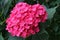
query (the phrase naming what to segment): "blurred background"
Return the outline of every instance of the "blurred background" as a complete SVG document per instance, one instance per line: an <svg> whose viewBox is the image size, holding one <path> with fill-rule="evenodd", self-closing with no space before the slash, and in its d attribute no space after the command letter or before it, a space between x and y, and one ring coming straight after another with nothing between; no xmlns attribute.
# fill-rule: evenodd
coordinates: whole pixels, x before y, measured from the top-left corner
<svg viewBox="0 0 60 40"><path fill-rule="evenodd" d="M60 40L60 0L0 0L0 40ZM16 4L17 3L19 2L25 2L31 5L33 5L38 3L45 6L46 8L46 10L48 14L48 18L46 22L44 23L39 23L40 31L40 32L25 39L20 37L13 37L5 30L6 26L5 20L6 20L10 13L10 12Z"/></svg>

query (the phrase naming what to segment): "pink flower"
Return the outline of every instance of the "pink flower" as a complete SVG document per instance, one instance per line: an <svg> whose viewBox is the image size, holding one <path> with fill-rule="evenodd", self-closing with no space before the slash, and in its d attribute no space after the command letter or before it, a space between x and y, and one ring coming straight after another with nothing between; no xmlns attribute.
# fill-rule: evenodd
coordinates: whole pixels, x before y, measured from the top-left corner
<svg viewBox="0 0 60 40"><path fill-rule="evenodd" d="M6 21L7 25L6 30L8 30L9 34L10 32L12 36L16 36L20 37L18 36L25 38L31 35L33 35L37 33L38 31L39 33L39 29L38 24L40 22L45 22L47 18L47 13L44 6L40 5L41 4L30 5L26 3L22 2L21 2L17 4L16 5L11 12L9 18L8 17Z"/></svg>

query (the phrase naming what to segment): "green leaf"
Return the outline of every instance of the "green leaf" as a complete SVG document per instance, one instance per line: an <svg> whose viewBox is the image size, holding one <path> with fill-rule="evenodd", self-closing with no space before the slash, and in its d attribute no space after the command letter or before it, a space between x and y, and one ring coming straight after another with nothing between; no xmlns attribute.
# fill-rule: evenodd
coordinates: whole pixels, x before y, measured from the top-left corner
<svg viewBox="0 0 60 40"><path fill-rule="evenodd" d="M41 4L45 3L45 0L41 0L43 1L39 0L37 1Z"/></svg>
<svg viewBox="0 0 60 40"><path fill-rule="evenodd" d="M9 0L5 5L3 9L2 8L2 13L5 17L6 16L8 11L9 11L9 7L11 6L12 0Z"/></svg>
<svg viewBox="0 0 60 40"><path fill-rule="evenodd" d="M6 20L6 19L2 22L0 22L0 25L4 25L3 24Z"/></svg>
<svg viewBox="0 0 60 40"><path fill-rule="evenodd" d="M3 8L4 4L4 0L0 0L0 13L2 8Z"/></svg>
<svg viewBox="0 0 60 40"><path fill-rule="evenodd" d="M48 19L52 19L56 11L57 5L56 7L47 9L48 17Z"/></svg>
<svg viewBox="0 0 60 40"><path fill-rule="evenodd" d="M0 40L4 40L4 37L3 39L1 32L0 34Z"/></svg>
<svg viewBox="0 0 60 40"><path fill-rule="evenodd" d="M30 1L26 0L24 1L27 2L27 3L32 5L36 3L36 1L37 1L39 0L33 1L35 0L28 0Z"/></svg>
<svg viewBox="0 0 60 40"><path fill-rule="evenodd" d="M20 2L25 1L23 0L17 0Z"/></svg>
<svg viewBox="0 0 60 40"><path fill-rule="evenodd" d="M28 36L30 37L25 38L25 40L31 40L32 38L32 36Z"/></svg>
<svg viewBox="0 0 60 40"><path fill-rule="evenodd" d="M33 35L31 40L40 40L39 36L36 34L34 35Z"/></svg>
<svg viewBox="0 0 60 40"><path fill-rule="evenodd" d="M43 28L43 29L40 30L40 32L32 36L32 40L48 40L49 36L47 31Z"/></svg>
<svg viewBox="0 0 60 40"><path fill-rule="evenodd" d="M23 38L19 37L17 37L9 36L8 40L25 40Z"/></svg>
<svg viewBox="0 0 60 40"><path fill-rule="evenodd" d="M25 0L15 0L15 3L19 2L23 2Z"/></svg>
<svg viewBox="0 0 60 40"><path fill-rule="evenodd" d="M0 0L0 4L2 8L6 5L9 0L5 0L4 2L4 0Z"/></svg>
<svg viewBox="0 0 60 40"><path fill-rule="evenodd" d="M53 28L54 31L57 32L59 27L58 24L56 27L56 24Z"/></svg>
<svg viewBox="0 0 60 40"><path fill-rule="evenodd" d="M47 31L43 28L41 31L41 33L40 31L38 35L40 39L41 40L48 40L49 39L49 35Z"/></svg>
<svg viewBox="0 0 60 40"><path fill-rule="evenodd" d="M40 26L46 29L47 28L50 26L50 21L48 19L46 22L42 23L40 23Z"/></svg>
<svg viewBox="0 0 60 40"><path fill-rule="evenodd" d="M49 38L49 36L45 33L43 33L39 35L40 37L39 36L40 40L48 40Z"/></svg>
<svg viewBox="0 0 60 40"><path fill-rule="evenodd" d="M5 6L7 4L9 0L5 0L4 3Z"/></svg>
<svg viewBox="0 0 60 40"><path fill-rule="evenodd" d="M60 0L57 0L56 3L59 4L60 4Z"/></svg>

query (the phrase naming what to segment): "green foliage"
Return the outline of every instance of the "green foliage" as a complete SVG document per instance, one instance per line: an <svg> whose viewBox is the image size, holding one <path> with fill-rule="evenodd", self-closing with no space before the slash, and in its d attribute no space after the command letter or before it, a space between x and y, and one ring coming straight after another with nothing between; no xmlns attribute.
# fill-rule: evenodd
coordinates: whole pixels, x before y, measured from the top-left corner
<svg viewBox="0 0 60 40"><path fill-rule="evenodd" d="M4 40L3 36L2 38L2 33L0 33L0 40Z"/></svg>
<svg viewBox="0 0 60 40"><path fill-rule="evenodd" d="M60 40L60 0L0 0L0 40ZM20 37L12 37L5 29L6 25L5 21L6 19L9 15L11 10L15 5L15 4L19 2L23 2L23 1L28 3L29 4L33 4L31 5L38 3L39 3L45 6L46 8L46 10L48 14L48 20L44 23L39 23L40 31L40 32L25 39L24 39Z"/></svg>
<svg viewBox="0 0 60 40"><path fill-rule="evenodd" d="M48 14L48 19L52 19L56 11L56 8L58 7L56 7L52 8L46 9Z"/></svg>
<svg viewBox="0 0 60 40"><path fill-rule="evenodd" d="M24 39L19 37L15 37L9 36L8 40L24 40Z"/></svg>

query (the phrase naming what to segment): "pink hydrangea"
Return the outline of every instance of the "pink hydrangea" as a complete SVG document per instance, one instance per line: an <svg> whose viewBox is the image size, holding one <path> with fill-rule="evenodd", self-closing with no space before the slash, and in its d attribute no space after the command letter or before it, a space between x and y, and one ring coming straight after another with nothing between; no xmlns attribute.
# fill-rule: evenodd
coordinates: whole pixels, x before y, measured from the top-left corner
<svg viewBox="0 0 60 40"><path fill-rule="evenodd" d="M33 35L37 33L38 31L39 33L39 29L38 24L40 22L45 22L47 18L47 13L44 6L39 4L31 5L28 4L23 2L21 2L15 5L15 6L11 12L9 18L7 18L6 23L7 23L6 27L7 25L6 30L8 30L9 34L10 32L12 36L17 36L20 37L18 36L25 38L31 35Z"/></svg>

